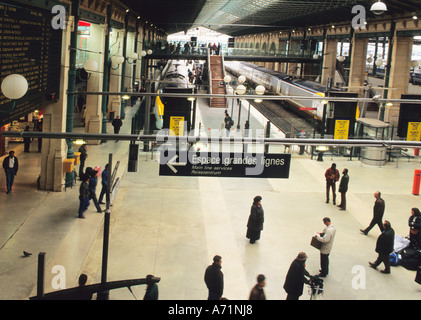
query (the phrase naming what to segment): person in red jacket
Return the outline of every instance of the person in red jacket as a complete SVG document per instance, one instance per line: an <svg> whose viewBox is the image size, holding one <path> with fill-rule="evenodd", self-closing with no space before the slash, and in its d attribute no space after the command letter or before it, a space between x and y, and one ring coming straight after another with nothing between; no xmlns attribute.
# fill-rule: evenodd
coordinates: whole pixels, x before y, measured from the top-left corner
<svg viewBox="0 0 421 320"><path fill-rule="evenodd" d="M336 205L336 183L339 179L340 175L338 170L336 169L336 165L337 164L333 163L330 168L326 170L325 174L326 182L326 203L329 203L329 199L330 187L332 190L332 196L333 204Z"/></svg>

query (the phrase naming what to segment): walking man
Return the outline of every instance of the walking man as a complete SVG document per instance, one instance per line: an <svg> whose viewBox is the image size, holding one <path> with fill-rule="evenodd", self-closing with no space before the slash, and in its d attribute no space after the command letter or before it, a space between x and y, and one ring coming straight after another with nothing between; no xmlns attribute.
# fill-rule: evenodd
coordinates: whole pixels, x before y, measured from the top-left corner
<svg viewBox="0 0 421 320"><path fill-rule="evenodd" d="M335 206L336 202L336 183L339 179L340 175L339 176L339 172L336 168L336 164L334 163L333 163L330 168L326 170L325 174L326 182L326 203L329 203L329 193L331 188L332 190L332 197L333 203Z"/></svg>
<svg viewBox="0 0 421 320"><path fill-rule="evenodd" d="M320 272L319 277L326 277L329 272L329 256L332 249L333 243L335 237L336 229L332 224L330 218L326 217L322 220L326 227L324 228L323 232L316 235L316 239L322 243L320 250L320 260L321 268Z"/></svg>
<svg viewBox="0 0 421 320"><path fill-rule="evenodd" d="M388 274L390 273L390 254L394 249L394 243L395 233L391 226L389 221L385 220L383 224L384 230L380 236L378 237L375 250L378 254L377 260L373 263L369 262L370 267L375 269L383 262L385 266L385 269L380 271L381 273Z"/></svg>
<svg viewBox="0 0 421 320"><path fill-rule="evenodd" d="M296 258L291 264L286 277L283 288L287 292L287 296L286 300L299 300L299 298L303 293L304 284L309 284L310 282L309 277L310 279L310 275L305 268L305 263L307 259L307 255L303 252L300 252Z"/></svg>
<svg viewBox="0 0 421 320"><path fill-rule="evenodd" d="M340 182L339 187L339 191L341 194L341 202L338 206L342 211L346 210L346 193L348 190L349 177L348 174L348 169L344 168L342 173L343 175Z"/></svg>
<svg viewBox="0 0 421 320"><path fill-rule="evenodd" d="M257 278L257 283L253 288L251 291L249 298L249 300L266 300L266 299L264 291L263 287L264 288L266 284L265 277L263 274L259 274Z"/></svg>
<svg viewBox="0 0 421 320"><path fill-rule="evenodd" d="M232 127L234 123L232 119L227 112L226 110L225 112L224 125L226 132L226 136L229 136L231 127Z"/></svg>
<svg viewBox="0 0 421 320"><path fill-rule="evenodd" d="M382 222L383 214L384 216L385 206L385 202L381 197L381 192L379 191L374 192L375 202L373 209L373 217L368 227L364 230L360 229L361 232L365 235L367 235L370 230L377 224L378 225L381 232L385 231L384 230Z"/></svg>
<svg viewBox="0 0 421 320"><path fill-rule="evenodd" d="M209 291L208 296L208 300L218 300L222 297L224 284L223 274L221 270L222 266L222 259L220 255L215 255L213 259L213 264L208 266L205 272L204 280Z"/></svg>
<svg viewBox="0 0 421 320"><path fill-rule="evenodd" d="M112 121L112 125L114 128L114 134L118 134L123 123L122 122L122 121L119 116L115 116L117 117ZM118 141L117 139L116 142Z"/></svg>
<svg viewBox="0 0 421 320"><path fill-rule="evenodd" d="M86 159L88 157L87 148L87 144L83 144L79 149L78 151L81 153L80 156L79 173L79 179L82 180L82 178L81 178L84 172L84 168Z"/></svg>
<svg viewBox="0 0 421 320"><path fill-rule="evenodd" d="M6 178L6 183L7 189L6 194L8 194L11 192L14 180L14 178L17 174L18 168L19 166L17 157L14 156L15 152L14 151L10 151L8 156L4 158L3 163L3 168L5 172Z"/></svg>

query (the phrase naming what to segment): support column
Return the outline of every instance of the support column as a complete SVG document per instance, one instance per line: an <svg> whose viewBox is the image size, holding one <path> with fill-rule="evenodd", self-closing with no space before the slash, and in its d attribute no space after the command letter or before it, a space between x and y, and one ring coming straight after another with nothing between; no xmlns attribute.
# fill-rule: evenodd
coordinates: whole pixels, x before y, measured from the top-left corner
<svg viewBox="0 0 421 320"><path fill-rule="evenodd" d="M121 66L122 69L121 74L121 87L120 91L125 93L126 71L126 65L127 45L128 24L128 14L126 14L125 17L124 27L123 46L123 52L122 54L125 59ZM125 100L121 98L121 106L120 115L121 119L125 119L125 112L126 100Z"/></svg>
<svg viewBox="0 0 421 320"><path fill-rule="evenodd" d="M104 58L103 71L103 82L102 91L107 92L109 88L109 71L110 63L109 58L110 60L109 52L110 42L111 20L111 4L107 4L107 18L104 33L105 31L104 47L103 48L104 55L103 60ZM108 120L107 114L108 96L104 95L101 102L102 114L102 133L107 133L107 118Z"/></svg>
<svg viewBox="0 0 421 320"><path fill-rule="evenodd" d="M73 22L73 17L69 17L67 24L66 29L62 31L62 46L59 96L59 100L44 106L43 110L43 132L64 132L66 129L66 113L68 101L66 93L69 79L68 72L69 59L70 53L68 49L70 44L70 40ZM63 183L65 176L63 169L63 162L66 157L67 148L65 140L59 139L43 139L42 144L41 161L40 188L43 190L58 192L62 192Z"/></svg>
<svg viewBox="0 0 421 320"><path fill-rule="evenodd" d="M389 81L387 85L385 80L385 87L393 88L393 90L389 90L386 97L393 99L400 99L402 94L408 93L409 83L410 76L409 76L413 42L413 37L394 36L392 54L388 58L388 67L390 64L390 76L385 79ZM384 121L396 126L398 124L400 104L386 105Z"/></svg>
<svg viewBox="0 0 421 320"><path fill-rule="evenodd" d="M113 62L113 57L118 56L116 55L121 55L120 49L122 44L121 41L124 30L114 29L110 41L111 45L110 49L111 63L110 71L109 90L111 92L120 92L121 86L121 66ZM108 111L114 111L114 116L120 116L121 106L121 96L114 95L116 96L109 96L108 101Z"/></svg>
<svg viewBox="0 0 421 320"><path fill-rule="evenodd" d="M331 78L333 82L335 76L336 68L336 61L337 49L338 39L331 39L327 38L324 42L324 50L323 63L322 78L321 83L323 84L327 84L328 79Z"/></svg>
<svg viewBox="0 0 421 320"><path fill-rule="evenodd" d="M349 78L349 91L352 92L358 93L361 98L364 94L364 88L356 88L364 85L366 69L366 61L368 42L369 38L358 38L354 37L352 45L353 49L350 58L351 60Z"/></svg>
<svg viewBox="0 0 421 320"><path fill-rule="evenodd" d="M88 95L86 101L86 122L85 131L89 133L94 133L99 134L101 131L102 95ZM87 91L97 92L101 91L102 85L103 87L102 67L104 63L103 59L103 55L95 54L90 55L90 59L94 59L97 61L99 68L98 72L91 73L87 85ZM91 35L88 45L90 50L95 51L95 48L103 48L103 29L100 25L92 24L91 29ZM89 140L88 144L99 144L101 140Z"/></svg>
<svg viewBox="0 0 421 320"><path fill-rule="evenodd" d="M76 55L77 41L77 37L79 18L79 12L80 0L72 0L71 7L71 14L73 17L73 25L71 34L70 39L69 59L68 84L68 92L75 92L76 78L77 74L76 67ZM74 111L75 103L75 94L67 94L67 105L66 128L66 132L72 132L73 130ZM74 155L73 142L71 139L67 139L68 150L67 151L67 159L74 159ZM74 172L67 172L65 182L66 187L71 187L74 183Z"/></svg>

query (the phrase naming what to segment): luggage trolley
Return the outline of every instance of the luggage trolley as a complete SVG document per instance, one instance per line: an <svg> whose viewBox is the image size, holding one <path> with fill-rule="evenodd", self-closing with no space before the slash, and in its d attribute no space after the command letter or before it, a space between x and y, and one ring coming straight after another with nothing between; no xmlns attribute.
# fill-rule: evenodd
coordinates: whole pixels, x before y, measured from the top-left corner
<svg viewBox="0 0 421 320"><path fill-rule="evenodd" d="M323 283L324 281L317 276L310 276L309 292L310 296L310 300L316 300L321 296L323 295L324 287L323 289L324 284Z"/></svg>

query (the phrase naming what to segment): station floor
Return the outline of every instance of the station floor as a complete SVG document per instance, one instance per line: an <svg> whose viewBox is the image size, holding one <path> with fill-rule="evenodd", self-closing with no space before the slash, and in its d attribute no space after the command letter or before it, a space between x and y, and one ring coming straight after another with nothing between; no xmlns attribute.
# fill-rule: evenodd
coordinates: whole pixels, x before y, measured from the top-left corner
<svg viewBox="0 0 421 320"><path fill-rule="evenodd" d="M389 220L397 235L408 236L407 222L412 207L421 207L419 196L412 195L414 169L420 169L420 158L388 162L382 167L366 165L355 159L325 156L323 162L312 158L307 154L299 155L296 146L293 150L289 179L190 177L159 176L159 166L155 154L140 152L137 172L127 172L129 141L110 142L99 145L89 145L87 166L104 166L112 152L114 162L120 161L118 173L121 183L111 208L111 221L107 280L111 281L146 277L149 273L162 278L159 285L159 300L206 300L207 290L203 280L204 272L215 254L221 255L225 283L223 296L230 300L247 300L258 274L266 275L265 293L268 300L284 300L286 296L283 285L289 266L301 250L308 254L306 268L312 274L317 274L320 266L319 252L309 245L312 235L323 230L323 217L330 217L337 231L330 259L330 272L324 282L323 300L421 300L421 286L414 282L415 273L401 266L393 267L390 275L385 275L369 267L368 262L376 260L375 245L380 232L376 226L366 237L358 230L367 226L372 217L375 191L381 191L386 204L385 219ZM23 145L13 145L21 164L12 193L6 194L4 173L0 178L0 300L24 300L36 295L37 277L37 257L39 252L46 252L45 293L53 291L53 286L75 287L80 273L88 274L88 284L101 282L103 214L97 213L92 202L85 214L86 219L77 219L79 180L74 187L62 192L49 192L37 190L36 181L40 171L40 153L31 151L36 148L35 141L30 153L23 153ZM325 188L324 173L333 161L339 169L348 168L350 180L347 211L340 211L333 203L325 204ZM251 245L246 238L246 225L253 198L256 194L262 196L265 219L261 239ZM198 101L198 121L203 131L220 128L225 109L209 109L204 101ZM134 286L131 293L127 288L110 291L110 300L142 300L145 292L145 286ZM262 129L265 121L253 110L250 115L251 129ZM127 112L121 132L130 133L130 112ZM241 124L247 117L247 106L243 104ZM310 296L306 287L300 300L309 300ZM23 250L33 253L28 258L22 255Z"/></svg>

